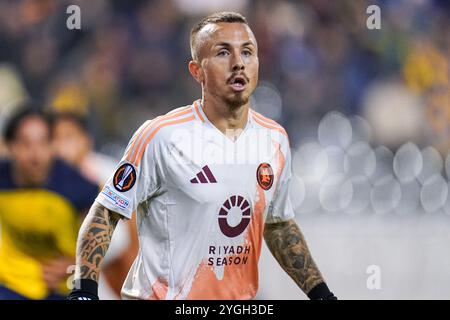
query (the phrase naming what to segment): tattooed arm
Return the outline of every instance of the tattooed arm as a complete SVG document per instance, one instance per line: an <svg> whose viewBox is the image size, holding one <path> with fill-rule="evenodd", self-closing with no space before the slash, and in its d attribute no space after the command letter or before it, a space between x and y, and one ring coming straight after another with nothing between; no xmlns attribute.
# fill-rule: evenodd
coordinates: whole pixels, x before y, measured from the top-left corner
<svg viewBox="0 0 450 320"><path fill-rule="evenodd" d="M97 298L97 286L100 270L100 266L105 256L111 241L112 236L116 226L121 216L111 211L100 204L95 202L92 206L81 227L78 236L76 258L75 281L75 285L74 289L68 299L78 299L82 296L88 296L87 298L93 299Z"/></svg>
<svg viewBox="0 0 450 320"><path fill-rule="evenodd" d="M329 291L321 274L313 259L309 250L305 239L303 235L295 221L291 219L287 221L269 224L265 224L264 237L269 249L280 265L296 283L305 294L312 299L333 299L334 295Z"/></svg>
<svg viewBox="0 0 450 320"><path fill-rule="evenodd" d="M96 201L91 208L80 229L77 244L77 257L76 261L77 265L75 278L88 279L98 281L98 278L100 270L100 265L107 251L111 241L112 235L120 218L120 215L107 209L98 203Z"/></svg>

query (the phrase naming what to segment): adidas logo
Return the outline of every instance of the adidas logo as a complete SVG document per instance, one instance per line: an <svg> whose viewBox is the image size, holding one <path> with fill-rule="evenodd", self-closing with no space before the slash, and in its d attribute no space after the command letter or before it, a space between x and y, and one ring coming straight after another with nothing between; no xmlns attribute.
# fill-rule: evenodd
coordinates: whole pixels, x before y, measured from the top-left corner
<svg viewBox="0 0 450 320"><path fill-rule="evenodd" d="M196 177L190 180L191 183L217 183L217 182L214 176L207 165L202 168L202 169L203 170L198 173L197 173Z"/></svg>

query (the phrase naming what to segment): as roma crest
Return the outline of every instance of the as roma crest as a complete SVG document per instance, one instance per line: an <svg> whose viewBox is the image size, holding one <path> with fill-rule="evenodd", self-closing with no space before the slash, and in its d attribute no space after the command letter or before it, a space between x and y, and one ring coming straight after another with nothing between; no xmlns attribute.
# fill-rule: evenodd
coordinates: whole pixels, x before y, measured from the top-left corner
<svg viewBox="0 0 450 320"><path fill-rule="evenodd" d="M259 186L264 190L268 190L272 187L274 179L274 176L273 171L269 163L263 163L258 166L258 167L256 175Z"/></svg>

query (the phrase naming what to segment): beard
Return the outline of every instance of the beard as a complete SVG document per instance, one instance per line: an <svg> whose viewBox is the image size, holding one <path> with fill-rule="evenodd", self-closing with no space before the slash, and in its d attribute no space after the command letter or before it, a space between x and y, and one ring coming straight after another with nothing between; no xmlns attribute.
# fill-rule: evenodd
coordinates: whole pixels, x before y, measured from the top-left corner
<svg viewBox="0 0 450 320"><path fill-rule="evenodd" d="M237 109L242 106L248 103L250 98L250 95L239 94L235 94L232 98L227 97L224 99L225 103L229 106L231 110L233 110Z"/></svg>

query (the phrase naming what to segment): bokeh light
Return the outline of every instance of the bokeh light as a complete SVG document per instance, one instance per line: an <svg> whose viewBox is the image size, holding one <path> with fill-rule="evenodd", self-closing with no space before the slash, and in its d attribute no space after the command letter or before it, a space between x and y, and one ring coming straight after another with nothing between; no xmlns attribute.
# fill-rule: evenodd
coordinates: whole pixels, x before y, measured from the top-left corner
<svg viewBox="0 0 450 320"><path fill-rule="evenodd" d="M377 179L373 186L373 188L371 191L371 201L374 212L378 214L384 214L389 212L395 209L399 203L401 199L402 192L401 187L398 181L393 176L388 174Z"/></svg>
<svg viewBox="0 0 450 320"><path fill-rule="evenodd" d="M319 144L314 142L310 142L304 144L300 146L293 156L293 171L301 178L306 182L317 181L321 180L327 171L329 162L327 154L323 150L322 146Z"/></svg>
<svg viewBox="0 0 450 320"><path fill-rule="evenodd" d="M336 212L344 210L350 203L353 196L353 187L351 181L347 179L343 173L335 173L325 179L321 185L319 196L320 202L323 208L328 211L332 212Z"/></svg>
<svg viewBox="0 0 450 320"><path fill-rule="evenodd" d="M319 124L318 133L318 138L320 143L324 146L336 146L340 147L344 149L351 143L352 133L352 127L350 122L345 116L338 112L328 112L322 119Z"/></svg>
<svg viewBox="0 0 450 320"><path fill-rule="evenodd" d="M442 208L447 200L448 192L448 186L445 180L440 174L436 174L428 179L423 185L420 195L420 199L423 207L427 212L434 212Z"/></svg>
<svg viewBox="0 0 450 320"><path fill-rule="evenodd" d="M393 168L396 175L398 179L402 182L407 182L411 181L417 177L420 173L422 169L423 165L423 161L421 152L415 144L409 142L401 146L397 151L394 157Z"/></svg>
<svg viewBox="0 0 450 320"><path fill-rule="evenodd" d="M358 142L351 145L348 149L345 155L344 164L344 169L347 174L351 176L356 175L364 175L367 177L371 177L375 170L376 166L376 157L374 152L371 147L367 143L363 142Z"/></svg>

